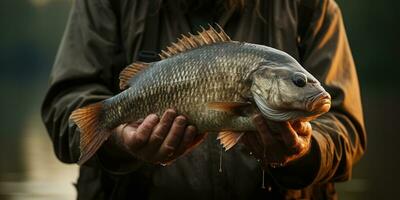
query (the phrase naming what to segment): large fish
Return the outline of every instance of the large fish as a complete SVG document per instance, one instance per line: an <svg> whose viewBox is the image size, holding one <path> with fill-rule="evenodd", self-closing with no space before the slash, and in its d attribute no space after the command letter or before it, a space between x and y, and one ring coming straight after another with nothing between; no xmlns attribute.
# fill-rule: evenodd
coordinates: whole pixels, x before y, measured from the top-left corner
<svg viewBox="0 0 400 200"><path fill-rule="evenodd" d="M75 110L70 117L77 125L81 132L80 148L81 152L80 165L90 158L110 135L113 129L122 124L140 119L152 113L162 114L167 108L175 108L177 112L188 117L190 123L195 125L200 132L219 132L218 138L226 150L235 145L243 133L252 132L256 130L249 117L259 110L268 120L281 121L309 121L328 111L331 103L330 96L321 85L318 80L305 70L296 60L286 53L270 47L255 44L233 41L225 33L220 26L218 31L211 27L207 30L203 30L196 35L184 35L160 54L161 61L150 63L135 63L122 70L120 77L120 87L125 90L119 94L103 101Z"/></svg>

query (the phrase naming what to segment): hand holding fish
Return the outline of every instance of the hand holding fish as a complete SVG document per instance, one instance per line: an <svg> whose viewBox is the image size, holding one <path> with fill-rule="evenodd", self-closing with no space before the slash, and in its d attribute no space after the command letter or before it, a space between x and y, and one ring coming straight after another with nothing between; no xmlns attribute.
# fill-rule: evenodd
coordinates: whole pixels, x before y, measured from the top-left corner
<svg viewBox="0 0 400 200"><path fill-rule="evenodd" d="M298 159L305 155L310 150L312 128L310 122L302 122L298 121L293 123L268 121L261 114L257 114L252 118L257 130L257 134L245 134L243 138L243 143L254 153L256 157L261 158L264 163L273 166L284 166L290 162Z"/></svg>
<svg viewBox="0 0 400 200"><path fill-rule="evenodd" d="M115 130L116 136L118 137L123 149L135 157L141 160L152 163L169 163L188 151L202 140L204 136L203 134L197 134L196 129L193 125L189 125L187 119L183 116L178 116L174 110L168 109L161 118L154 114L150 114L143 120L118 126Z"/></svg>
<svg viewBox="0 0 400 200"><path fill-rule="evenodd" d="M226 151L232 148L245 133L261 132L249 138L261 137L262 144L258 145L262 149L266 148L268 162L288 162L301 156L309 148L311 127L308 123L291 124L287 122L310 121L329 111L331 104L331 97L315 77L304 69L295 59L285 52L262 45L232 41L220 27L219 32L210 26L209 30L204 30L197 35L183 36L160 54L161 61L150 63L135 62L120 72L120 88L122 92L108 99L77 109L69 117L81 130L80 149L82 153L77 164L82 164L94 155L101 146L116 130L129 152L137 158L155 163L169 162L185 152L187 148L185 140L192 142L194 132L193 127L186 124L195 124L198 134L218 133L218 138ZM261 111L263 117L270 120L264 125L255 126L250 117ZM143 123L135 125L129 123L144 118ZM169 108L175 108L177 112L168 111L163 116L163 111ZM301 134L302 125L308 128ZM149 113L157 113L161 119ZM178 116L178 113L188 117Z"/></svg>

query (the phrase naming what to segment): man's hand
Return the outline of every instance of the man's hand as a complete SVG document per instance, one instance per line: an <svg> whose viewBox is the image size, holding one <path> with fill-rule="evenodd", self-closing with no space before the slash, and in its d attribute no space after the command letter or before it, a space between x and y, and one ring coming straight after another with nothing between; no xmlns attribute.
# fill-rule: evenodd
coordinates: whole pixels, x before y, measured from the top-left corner
<svg viewBox="0 0 400 200"><path fill-rule="evenodd" d="M261 114L257 114L253 117L253 121L258 131L255 133L244 134L243 142L258 158L262 159L265 164L269 164L274 167L283 166L290 162L298 159L305 155L310 148L311 136L312 130L310 122L296 122L292 124L288 122L279 122L267 121Z"/></svg>
<svg viewBox="0 0 400 200"><path fill-rule="evenodd" d="M165 112L161 118L154 114L150 114L143 120L127 124L121 125L115 129L116 135L119 142L125 150L135 157L139 159L147 162L165 164L171 162L183 154L187 152L202 141L205 135L203 134L197 134L196 129L193 125L189 125L187 119L181 115L178 116L174 110L170 109Z"/></svg>

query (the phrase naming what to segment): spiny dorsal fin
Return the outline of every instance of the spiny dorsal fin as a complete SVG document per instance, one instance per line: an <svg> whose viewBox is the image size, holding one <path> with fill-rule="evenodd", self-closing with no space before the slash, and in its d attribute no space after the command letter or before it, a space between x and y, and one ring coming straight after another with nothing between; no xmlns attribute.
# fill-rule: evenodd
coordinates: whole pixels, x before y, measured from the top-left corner
<svg viewBox="0 0 400 200"><path fill-rule="evenodd" d="M215 25L218 27L219 31L215 30L210 24L209 27L206 31L202 26L201 29L203 30L196 35L189 33L189 36L183 35L182 33L182 37L178 39L178 41L166 47L166 49L161 51L159 55L161 59L165 59L171 57L175 55L189 50L195 48L206 45L223 42L227 42L231 41L230 37L226 34L222 28L222 27L217 24Z"/></svg>
<svg viewBox="0 0 400 200"><path fill-rule="evenodd" d="M146 68L149 64L150 63L138 62L137 62L130 65L121 71L119 78L120 82L120 84L119 85L121 90L122 90L126 89L129 85L129 80L136 74L140 71Z"/></svg>

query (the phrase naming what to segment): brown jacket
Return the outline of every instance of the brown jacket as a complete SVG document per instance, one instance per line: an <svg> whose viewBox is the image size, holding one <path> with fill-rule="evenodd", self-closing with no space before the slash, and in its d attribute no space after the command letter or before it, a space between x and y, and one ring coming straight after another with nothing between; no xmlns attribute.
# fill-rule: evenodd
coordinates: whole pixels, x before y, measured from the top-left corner
<svg viewBox="0 0 400 200"><path fill-rule="evenodd" d="M331 111L312 122L313 130L312 150L308 156L296 163L283 168L271 169L265 174L267 189L261 189L262 173L259 163L240 145L223 154L223 173L218 173L219 153L220 148L212 135L191 153L178 159L174 164L164 167L140 163L129 170L121 163L118 168L108 168L98 157L94 157L88 164L80 168L80 175L77 185L79 199L233 199L286 199L329 199L337 197L332 182L348 180L351 176L352 167L364 153L366 146L366 136L364 127L357 74L347 40L340 11L334 0L261 0L259 5L261 17L256 13L254 0L248 0L245 8L241 13L211 7L183 12L176 1L166 0L160 5L155 5L154 1L126 0L79 0L74 3L68 23L50 78L50 87L43 103L42 112L43 119L53 143L55 152L58 158L65 163L75 163L79 156L79 130L68 121L70 113L78 107L107 98L118 93L118 75L123 67L136 60L148 61L154 59L143 53L150 51L157 52L182 34L192 31L197 25L218 22L234 40L243 41L271 46L283 50L295 58L320 81L331 95L333 105Z"/></svg>

